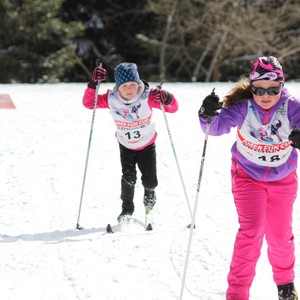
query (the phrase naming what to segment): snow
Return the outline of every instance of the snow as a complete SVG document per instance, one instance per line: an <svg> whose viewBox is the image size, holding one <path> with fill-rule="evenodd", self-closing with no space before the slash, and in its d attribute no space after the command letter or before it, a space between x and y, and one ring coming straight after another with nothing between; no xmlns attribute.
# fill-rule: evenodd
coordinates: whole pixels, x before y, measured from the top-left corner
<svg viewBox="0 0 300 300"><path fill-rule="evenodd" d="M62 84L44 85L0 85L0 93L9 93L16 106L15 110L0 109L1 124L0 129L0 249L1 300L19 300L25 297L34 300L97 300L101 299L116 300L168 300L179 299L190 231L186 226L192 222L162 111L154 110L154 117L158 132L157 148L158 186L154 230L146 233L141 225L134 225L127 230L111 235L104 233L107 223L115 224L117 216L120 212L120 167L118 146L114 136L115 129L108 110L98 109L96 113L86 180L79 223L85 230L76 229L86 156L92 116L92 111L84 108L81 102L86 84ZM236 214L231 193L230 176L230 148L235 138L234 129L230 134L219 137L209 137L198 201L196 223L190 251L183 299L225 299L226 281L235 235L238 227ZM197 112L202 100L215 86L217 94L223 96L230 88L230 83L165 83L164 88L175 94L180 104L179 112L166 115L187 193L190 207L194 209L204 138L197 119ZM277 293L264 244L251 291L251 300L276 299ZM139 179L136 186L134 219L144 221L144 210L142 202L143 190ZM294 207L294 228L296 247L296 257L300 259L300 211L298 198ZM299 96L300 83L286 83L291 92ZM113 84L101 84L100 93L105 91ZM300 260L296 260L296 273L299 274Z"/></svg>

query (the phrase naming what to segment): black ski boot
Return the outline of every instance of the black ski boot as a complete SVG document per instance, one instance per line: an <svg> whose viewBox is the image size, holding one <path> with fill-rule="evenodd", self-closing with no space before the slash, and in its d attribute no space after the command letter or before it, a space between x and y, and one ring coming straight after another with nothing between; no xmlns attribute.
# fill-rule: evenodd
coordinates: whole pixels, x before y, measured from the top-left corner
<svg viewBox="0 0 300 300"><path fill-rule="evenodd" d="M277 286L278 290L278 299L281 300L298 300L298 296L296 290L294 286L294 284L293 282L285 285L279 285Z"/></svg>
<svg viewBox="0 0 300 300"><path fill-rule="evenodd" d="M119 215L117 219L119 223L129 223L129 222L134 211L134 205L133 201L134 195L134 181L130 182L126 180L122 177L121 182L121 195L120 197L122 201L122 211L120 215Z"/></svg>
<svg viewBox="0 0 300 300"><path fill-rule="evenodd" d="M134 205L133 203L124 205L124 201L123 203L122 206L122 211L120 215L119 215L117 219L119 223L129 223L131 218L134 211Z"/></svg>

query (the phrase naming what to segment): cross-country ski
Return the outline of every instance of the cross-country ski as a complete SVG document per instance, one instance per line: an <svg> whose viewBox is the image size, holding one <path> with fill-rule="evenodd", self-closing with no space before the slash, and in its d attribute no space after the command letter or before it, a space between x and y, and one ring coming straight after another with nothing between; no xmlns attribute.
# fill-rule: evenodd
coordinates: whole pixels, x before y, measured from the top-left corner
<svg viewBox="0 0 300 300"><path fill-rule="evenodd" d="M153 230L153 225L152 221L150 222L151 221L146 218L146 222L144 223L138 219L132 218L129 221L125 222L121 222L114 225L111 224L113 223L108 223L106 227L106 231L107 233L124 232L132 231L133 232L136 230L140 231L141 229L144 230L149 231Z"/></svg>

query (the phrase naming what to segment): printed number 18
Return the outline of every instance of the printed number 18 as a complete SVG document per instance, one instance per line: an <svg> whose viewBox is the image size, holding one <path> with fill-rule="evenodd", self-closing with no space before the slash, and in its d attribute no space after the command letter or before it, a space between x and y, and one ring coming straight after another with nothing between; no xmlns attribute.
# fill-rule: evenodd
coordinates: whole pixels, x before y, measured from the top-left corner
<svg viewBox="0 0 300 300"><path fill-rule="evenodd" d="M280 160L279 156L277 155L272 156L270 158L270 162L272 162ZM259 159L263 159L261 160L266 161L266 156L260 156Z"/></svg>

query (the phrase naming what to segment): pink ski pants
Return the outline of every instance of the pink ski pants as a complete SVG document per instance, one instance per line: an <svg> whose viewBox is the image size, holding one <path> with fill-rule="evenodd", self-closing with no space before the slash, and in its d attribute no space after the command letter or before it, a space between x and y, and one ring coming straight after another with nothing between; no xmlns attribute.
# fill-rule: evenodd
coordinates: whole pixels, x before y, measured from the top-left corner
<svg viewBox="0 0 300 300"><path fill-rule="evenodd" d="M258 181L251 178L233 159L231 172L232 176L232 191L238 215L238 219L240 227L237 233L234 245L234 249L228 277L228 289L226 295L226 300L248 300L250 287L255 275L255 268L260 254L264 236L266 238L268 249L268 258L272 268L274 282L278 285L286 284L292 282L295 276L294 271L295 260L294 251L294 237L292 231L292 218L293 204L296 197L298 185L296 170L280 181L266 182Z"/></svg>

